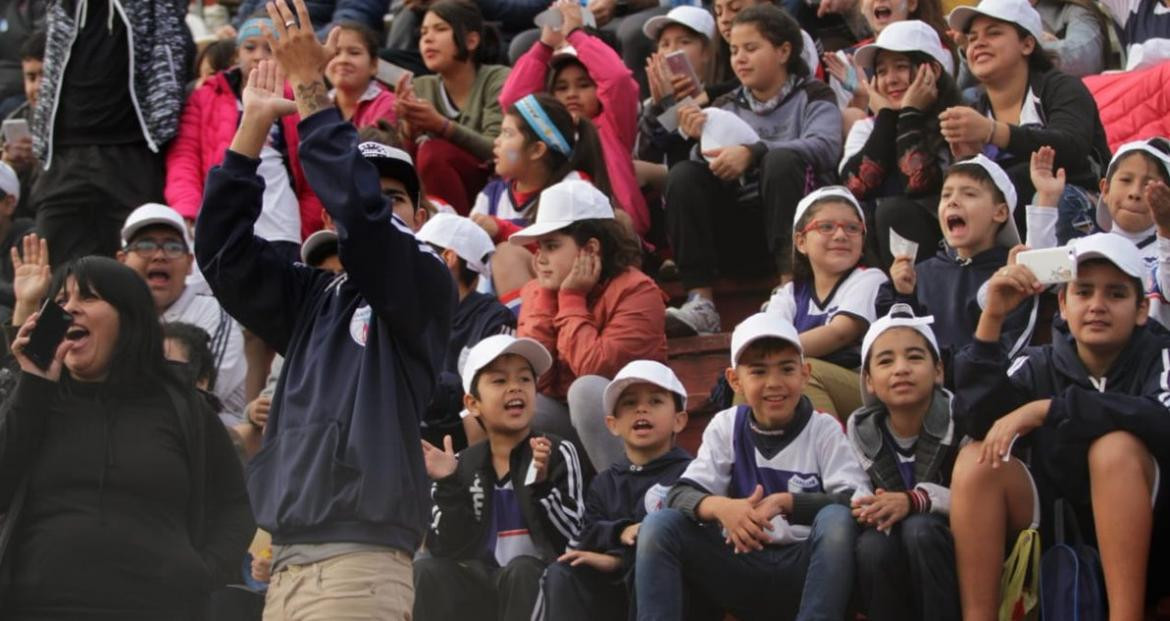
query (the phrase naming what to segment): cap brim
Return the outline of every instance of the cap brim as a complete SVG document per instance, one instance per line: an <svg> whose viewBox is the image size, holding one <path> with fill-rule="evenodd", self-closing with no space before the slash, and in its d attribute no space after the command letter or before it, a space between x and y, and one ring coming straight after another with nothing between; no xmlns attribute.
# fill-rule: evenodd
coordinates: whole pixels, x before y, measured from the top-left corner
<svg viewBox="0 0 1170 621"><path fill-rule="evenodd" d="M732 368L738 367L739 358L743 352L751 346L756 341L767 338L773 338L784 341L794 346L803 358L804 354L802 345L798 340L794 341L784 335L768 333L769 334L761 334L753 337L740 344L736 350L732 352Z"/></svg>
<svg viewBox="0 0 1170 621"><path fill-rule="evenodd" d="M1114 258L1104 252L1097 250L1090 250L1082 252L1075 253L1075 260L1078 265L1083 262L1095 259L1099 259L1107 261L1129 276L1134 278L1143 279L1145 275L1140 269L1136 274L1127 269Z"/></svg>
<svg viewBox="0 0 1170 621"><path fill-rule="evenodd" d="M307 265L312 265L312 259L324 249L331 245L336 246L338 242L338 237L335 232L327 230L320 230L310 235L301 246L301 261Z"/></svg>
<svg viewBox="0 0 1170 621"><path fill-rule="evenodd" d="M392 178L403 182L415 203L415 208L420 207L420 198L419 194L420 184L417 172L414 166L400 160L381 157L368 158L377 168L380 177Z"/></svg>
<svg viewBox="0 0 1170 621"><path fill-rule="evenodd" d="M854 55L855 62L867 70L872 70L878 52L886 48L871 43L863 46L856 51Z"/></svg>
<svg viewBox="0 0 1170 621"><path fill-rule="evenodd" d="M1014 214L1012 214L1009 205L1009 217L1007 221L997 234L996 241L997 245L1005 247L1011 248L1022 243L1015 221Z"/></svg>
<svg viewBox="0 0 1170 621"><path fill-rule="evenodd" d="M125 227L122 232L122 239L124 244L128 244L133 237L142 229L154 226L165 226L177 231L183 239L189 253L193 252L193 242L186 227L179 227L174 221L164 218L159 217L157 218L146 218L128 227Z"/></svg>
<svg viewBox="0 0 1170 621"><path fill-rule="evenodd" d="M1001 20L998 16L992 15L978 10L974 7L968 6L959 6L952 10L947 17L947 23L955 32L964 33L966 28L974 17L981 15L985 15L994 19Z"/></svg>
<svg viewBox="0 0 1170 621"><path fill-rule="evenodd" d="M669 23L674 21L669 18L665 15L660 15L652 17L646 21L643 27L643 32L651 41L656 41L660 33Z"/></svg>
<svg viewBox="0 0 1170 621"><path fill-rule="evenodd" d="M649 384L656 386L672 394L680 397L685 411L687 398L686 394L677 393L673 387L664 385L662 383L641 377L626 377L612 381L607 386L603 395L603 405L606 416L613 416L617 401L626 388L634 384L642 383Z"/></svg>
<svg viewBox="0 0 1170 621"><path fill-rule="evenodd" d="M555 221L557 222L538 222L515 233L508 238L510 242L517 245L526 245L535 241L540 237L558 231L567 227L573 223L571 222Z"/></svg>

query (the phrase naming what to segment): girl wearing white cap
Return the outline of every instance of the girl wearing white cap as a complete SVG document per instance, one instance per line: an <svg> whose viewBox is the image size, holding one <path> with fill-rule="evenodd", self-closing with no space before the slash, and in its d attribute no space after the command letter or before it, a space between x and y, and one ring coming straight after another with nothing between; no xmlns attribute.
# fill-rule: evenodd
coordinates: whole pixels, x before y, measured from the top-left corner
<svg viewBox="0 0 1170 621"><path fill-rule="evenodd" d="M955 539L964 618L973 621L995 619L1005 542L1022 528L1041 526L1041 541L1053 541L1049 527L1057 498L1066 501L1089 545L1095 542L1100 552L1110 619L1143 619L1147 580L1166 564L1166 551L1151 546L1153 533L1166 533L1165 512L1155 509L1167 500L1167 486L1161 468L1170 439L1170 391L1170 338L1163 331L1146 328L1148 308L1141 281L1145 267L1134 244L1114 234L1094 234L1077 240L1073 250L1077 274L1059 290L1060 313L1069 322L1069 335L1054 335L1053 344L1030 348L1014 360L997 341L1005 313L1043 287L1026 266L1011 264L990 280L988 299L971 344L954 357L958 420L975 442L961 449L953 474L951 524ZM1170 585L1166 580L1153 579L1151 597Z"/></svg>
<svg viewBox="0 0 1170 621"><path fill-rule="evenodd" d="M982 152L1006 170L1024 203L1034 192L1029 176L1030 155L1044 145L1055 148L1058 167L1066 169L1069 185L1062 200L1058 236L1062 242L1092 229L1092 199L1098 180L1108 163L1110 152L1095 100L1080 80L1054 69L1050 56L1040 47L1045 35L1040 17L1028 0L983 0L977 7L958 7L947 18L952 28L967 37L966 58L971 72L979 82L980 92L974 107L955 106L940 113L941 131L957 158Z"/></svg>
<svg viewBox="0 0 1170 621"><path fill-rule="evenodd" d="M962 434L956 427L952 413L953 395L942 387L943 371L938 344L930 327L933 317L916 317L908 306L899 306L870 326L862 345L862 394L866 404L849 417L847 435L877 494L854 500L852 513L865 528L857 543L857 592L860 610L872 621L956 621L960 619L953 541L948 525L950 506L949 478Z"/></svg>
<svg viewBox="0 0 1170 621"><path fill-rule="evenodd" d="M945 169L951 159L950 150L939 129L938 113L962 101L953 78L953 58L932 27L920 20L899 21L883 29L876 42L859 49L855 56L858 66L874 76L869 83L869 106L874 116L855 123L849 132L840 166L841 181L860 201L873 201L876 239L883 267L894 261L889 246L891 228L903 237L918 243L917 262L929 258L937 248L941 233L937 220L937 202Z"/></svg>
<svg viewBox="0 0 1170 621"><path fill-rule="evenodd" d="M858 349L866 329L877 318L875 303L879 289L888 279L881 270L859 266L865 237L864 212L847 188L840 186L829 186L815 191L801 201L797 208L793 230L794 244L794 278L777 291L769 303L769 310L783 314L798 330L807 360L811 366L811 379L804 392L816 409L844 419L861 405L857 391L859 358Z"/></svg>
<svg viewBox="0 0 1170 621"><path fill-rule="evenodd" d="M582 5L576 0L558 0L556 5L565 18L561 29L543 28L540 40L516 62L500 94L501 104L506 107L532 93L549 92L565 105L575 118L588 119L597 125L614 202L629 215L636 233L644 236L650 228L649 212L635 177L632 154L637 131L638 85L618 54L600 39L583 31Z"/></svg>

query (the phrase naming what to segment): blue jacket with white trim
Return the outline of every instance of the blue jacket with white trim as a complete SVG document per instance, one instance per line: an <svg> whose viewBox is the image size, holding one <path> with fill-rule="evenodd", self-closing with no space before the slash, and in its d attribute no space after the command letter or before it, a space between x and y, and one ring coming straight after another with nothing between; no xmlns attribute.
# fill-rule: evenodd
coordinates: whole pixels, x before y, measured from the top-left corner
<svg viewBox="0 0 1170 621"><path fill-rule="evenodd" d="M340 259L346 272L339 275L287 262L252 230L260 211L264 182L256 173L258 162L228 150L222 165L211 170L197 227L196 256L207 281L227 312L285 356L260 452L248 465L247 482L257 522L280 544L351 542L383 545L414 553L425 534L430 502L420 442L419 420L432 394L443 361L456 295L447 267L393 213L380 191L377 169L358 153L356 130L331 109L300 121L301 157L308 181L337 224Z"/></svg>

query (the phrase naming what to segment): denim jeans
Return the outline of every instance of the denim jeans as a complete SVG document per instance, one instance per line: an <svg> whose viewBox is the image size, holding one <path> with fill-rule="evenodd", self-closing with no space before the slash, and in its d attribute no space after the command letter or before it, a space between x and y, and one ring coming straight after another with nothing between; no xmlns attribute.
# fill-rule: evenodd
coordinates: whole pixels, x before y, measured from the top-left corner
<svg viewBox="0 0 1170 621"><path fill-rule="evenodd" d="M935 621L960 621L960 614L953 541L946 518L931 514L912 514L894 527L888 535L871 528L864 531L857 540L857 600L862 612L872 621L897 621L912 620Z"/></svg>
<svg viewBox="0 0 1170 621"><path fill-rule="evenodd" d="M782 619L838 621L844 619L853 587L854 555L857 528L848 507L833 504L822 509L815 517L809 538L803 542L784 546L769 546L762 550L738 555L724 540L718 524L696 522L676 510L668 509L651 514L640 526L635 574L638 619L642 621L675 620L683 618L684 580L700 592L700 596L730 612L740 619Z"/></svg>

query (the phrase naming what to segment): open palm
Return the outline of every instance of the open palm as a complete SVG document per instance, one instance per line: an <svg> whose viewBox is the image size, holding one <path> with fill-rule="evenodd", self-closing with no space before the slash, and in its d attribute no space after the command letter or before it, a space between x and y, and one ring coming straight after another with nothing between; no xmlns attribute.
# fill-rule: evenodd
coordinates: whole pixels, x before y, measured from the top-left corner
<svg viewBox="0 0 1170 621"><path fill-rule="evenodd" d="M283 96L284 75L278 63L272 60L262 60L250 72L247 85L243 92L243 101L245 112L275 119L297 112L296 104Z"/></svg>
<svg viewBox="0 0 1170 621"><path fill-rule="evenodd" d="M11 258L13 266L13 291L16 302L36 307L47 293L51 282L51 274L47 241L40 238L33 232L22 238L22 252L18 253L16 246L11 249Z"/></svg>

